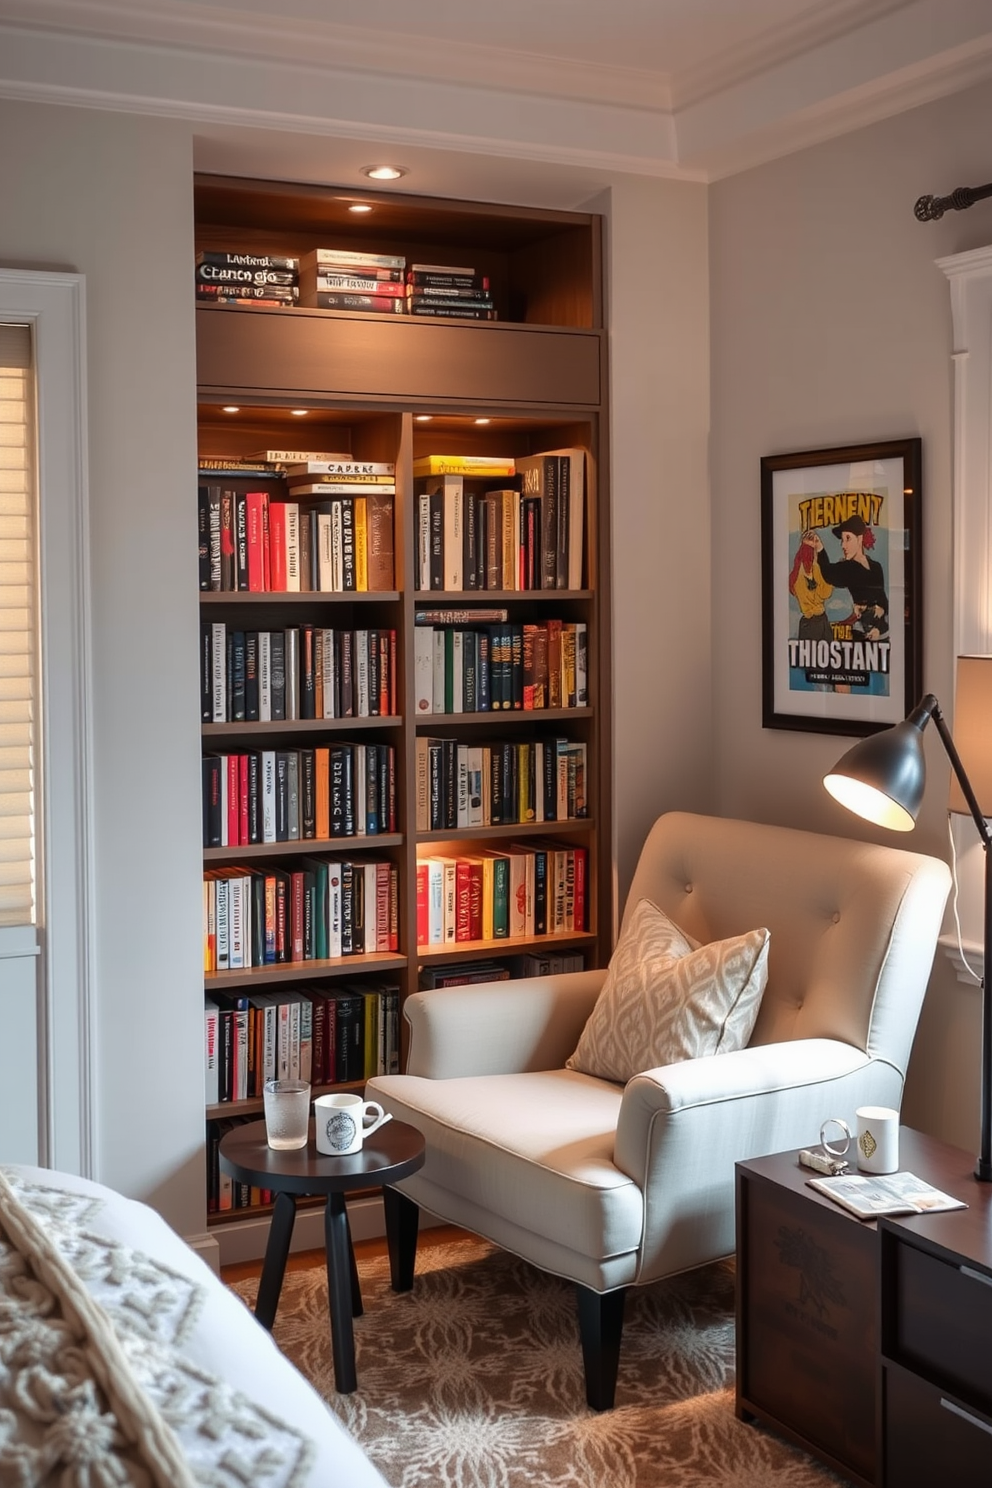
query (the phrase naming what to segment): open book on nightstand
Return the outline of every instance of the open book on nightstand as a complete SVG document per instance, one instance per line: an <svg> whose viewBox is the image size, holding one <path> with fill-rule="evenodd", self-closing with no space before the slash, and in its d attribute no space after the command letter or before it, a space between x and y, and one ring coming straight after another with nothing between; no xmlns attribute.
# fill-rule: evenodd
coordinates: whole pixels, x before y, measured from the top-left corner
<svg viewBox="0 0 992 1488"><path fill-rule="evenodd" d="M828 1197L861 1219L872 1219L884 1215L895 1216L967 1208L967 1204L950 1196L908 1172L899 1172L888 1175L847 1174L841 1176L808 1179L808 1186Z"/></svg>

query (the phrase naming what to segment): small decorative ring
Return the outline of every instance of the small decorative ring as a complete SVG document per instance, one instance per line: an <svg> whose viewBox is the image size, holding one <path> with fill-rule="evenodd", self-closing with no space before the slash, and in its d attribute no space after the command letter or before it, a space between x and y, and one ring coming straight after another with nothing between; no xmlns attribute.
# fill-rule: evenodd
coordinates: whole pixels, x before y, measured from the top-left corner
<svg viewBox="0 0 992 1488"><path fill-rule="evenodd" d="M852 1134L846 1122L840 1118L827 1118L822 1124L820 1130L821 1147L831 1156L840 1157L846 1156L852 1140ZM843 1134L842 1138L835 1138L836 1145L832 1145L826 1135L830 1127L838 1127Z"/></svg>

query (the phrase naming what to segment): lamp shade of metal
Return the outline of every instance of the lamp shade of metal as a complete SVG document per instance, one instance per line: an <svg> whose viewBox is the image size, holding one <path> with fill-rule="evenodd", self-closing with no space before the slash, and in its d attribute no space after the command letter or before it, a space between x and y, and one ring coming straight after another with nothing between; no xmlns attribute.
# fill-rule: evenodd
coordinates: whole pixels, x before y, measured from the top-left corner
<svg viewBox="0 0 992 1488"><path fill-rule="evenodd" d="M824 778L824 786L841 804L864 819L892 830L909 831L914 827L925 789L926 767L921 727L912 714L898 725L866 738L851 748Z"/></svg>
<svg viewBox="0 0 992 1488"><path fill-rule="evenodd" d="M960 656L957 661L954 713L954 739L964 769L984 817L992 817L992 656ZM971 811L956 775L952 774L950 786L949 807L952 812L969 815Z"/></svg>

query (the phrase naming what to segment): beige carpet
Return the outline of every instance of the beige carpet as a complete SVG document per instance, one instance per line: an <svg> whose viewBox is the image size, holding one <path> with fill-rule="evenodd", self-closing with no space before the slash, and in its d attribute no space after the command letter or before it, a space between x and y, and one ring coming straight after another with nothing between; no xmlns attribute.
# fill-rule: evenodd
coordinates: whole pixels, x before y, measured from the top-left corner
<svg viewBox="0 0 992 1488"><path fill-rule="evenodd" d="M398 1296L390 1290L386 1257L360 1263L365 1314L355 1322L359 1389L348 1397L334 1391L328 1328L326 1277L322 1266L287 1274L274 1331L278 1343L340 1416L394 1488L681 1488L825 1488L839 1479L771 1434L736 1420L733 1412L734 1300L732 1265L724 1262L629 1294L615 1410L597 1414L586 1407L572 1288L473 1238L432 1246L429 1231L420 1239L415 1290ZM232 1288L251 1306L256 1281L243 1281Z"/></svg>

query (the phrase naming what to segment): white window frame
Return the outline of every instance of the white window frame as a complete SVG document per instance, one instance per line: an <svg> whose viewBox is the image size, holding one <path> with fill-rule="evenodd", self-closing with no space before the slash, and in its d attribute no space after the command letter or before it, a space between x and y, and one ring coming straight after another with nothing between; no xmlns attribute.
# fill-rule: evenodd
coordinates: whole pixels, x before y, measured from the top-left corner
<svg viewBox="0 0 992 1488"><path fill-rule="evenodd" d="M37 391L38 521L40 604L40 864L39 903L42 912L35 945L27 945L25 929L0 930L0 968L5 955L35 954L38 968L38 1094L39 1162L88 1177L94 1174L95 1037L94 1026L95 951L91 682L85 331L85 281L81 275L0 268L0 318L31 326Z"/></svg>

